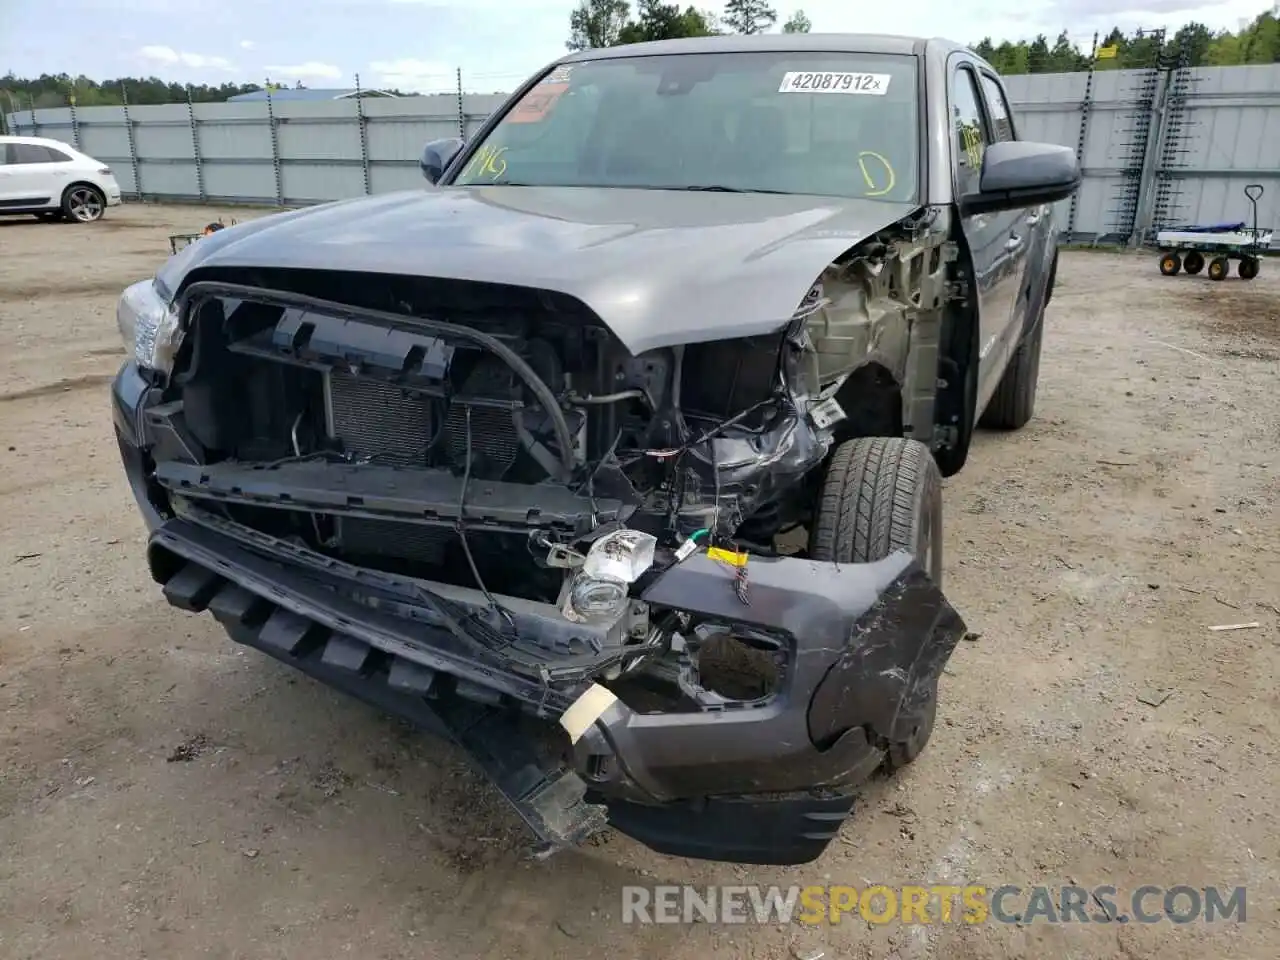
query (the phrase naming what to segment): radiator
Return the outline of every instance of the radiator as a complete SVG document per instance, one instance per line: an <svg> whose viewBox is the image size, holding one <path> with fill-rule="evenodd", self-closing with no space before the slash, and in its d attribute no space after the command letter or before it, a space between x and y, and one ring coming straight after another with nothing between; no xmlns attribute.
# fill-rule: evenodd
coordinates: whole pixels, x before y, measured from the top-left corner
<svg viewBox="0 0 1280 960"><path fill-rule="evenodd" d="M326 382L329 433L342 441L344 451L356 458L373 457L378 463L402 466L426 466L428 452L441 429L447 431L434 446L434 463L452 461L453 469L460 473L465 463L467 417L465 405L409 392L383 382L333 370ZM353 555L393 557L435 564L443 562L446 548L458 539L453 529L395 521L337 518L336 532L343 550ZM512 465L519 450L510 410L473 406L471 412L472 476L477 479L502 476ZM484 380L473 374L466 385L472 390L485 386Z"/></svg>
<svg viewBox="0 0 1280 960"><path fill-rule="evenodd" d="M376 457L380 462L407 466L425 464L427 449L436 433L440 401L424 395L411 393L389 384L333 370L327 380L329 425L331 435L341 440L345 450L357 457Z"/></svg>

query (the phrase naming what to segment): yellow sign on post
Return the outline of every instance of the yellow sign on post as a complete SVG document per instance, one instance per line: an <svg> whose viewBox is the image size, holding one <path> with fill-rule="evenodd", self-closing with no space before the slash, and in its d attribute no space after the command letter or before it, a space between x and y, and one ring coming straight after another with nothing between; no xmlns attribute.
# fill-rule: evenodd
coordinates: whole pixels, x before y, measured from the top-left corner
<svg viewBox="0 0 1280 960"><path fill-rule="evenodd" d="M1096 55L1098 59L1115 59L1118 55L1118 46L1114 44L1098 48Z"/></svg>

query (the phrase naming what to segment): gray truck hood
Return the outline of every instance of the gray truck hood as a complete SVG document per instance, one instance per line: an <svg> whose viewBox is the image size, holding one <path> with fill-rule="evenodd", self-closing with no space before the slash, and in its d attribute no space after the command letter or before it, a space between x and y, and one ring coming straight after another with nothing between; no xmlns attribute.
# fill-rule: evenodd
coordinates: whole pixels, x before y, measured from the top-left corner
<svg viewBox="0 0 1280 960"><path fill-rule="evenodd" d="M913 212L914 204L794 195L737 194L624 189L504 187L433 188L340 202L274 215L234 226L195 242L169 261L157 275L165 289L176 293L188 277L204 268L254 267L352 271L449 278L548 289L575 297L595 312L633 354L666 346L755 335L777 329L788 320L823 269L851 246Z"/></svg>

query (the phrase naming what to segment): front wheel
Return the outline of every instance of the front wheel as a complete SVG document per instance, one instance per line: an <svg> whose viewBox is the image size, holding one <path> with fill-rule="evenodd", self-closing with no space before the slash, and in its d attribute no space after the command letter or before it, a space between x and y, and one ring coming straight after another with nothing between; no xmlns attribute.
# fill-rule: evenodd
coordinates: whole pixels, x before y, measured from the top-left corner
<svg viewBox="0 0 1280 960"><path fill-rule="evenodd" d="M1166 276L1171 276L1175 275L1180 271L1182 264L1179 256L1175 253L1168 253L1162 256L1160 263L1160 269L1162 274Z"/></svg>
<svg viewBox="0 0 1280 960"><path fill-rule="evenodd" d="M941 474L928 448L916 441L899 438L872 437L855 439L839 445L829 462L810 533L809 554L813 560L841 563L874 562L903 549L911 554L940 588L942 581L942 509ZM923 750L933 730L937 699L937 684L933 684L919 722L904 740L887 743L883 766L889 774L913 761Z"/></svg>
<svg viewBox="0 0 1280 960"><path fill-rule="evenodd" d="M809 538L809 556L815 560L839 563L875 562L901 549L909 552L940 587L942 576L941 512L941 474L931 453L921 442L899 438L872 437L852 439L838 446L828 465Z"/></svg>
<svg viewBox="0 0 1280 960"><path fill-rule="evenodd" d="M65 191L62 202L62 213L66 220L81 223L93 222L102 218L106 207L105 197L97 188L87 184L74 184Z"/></svg>

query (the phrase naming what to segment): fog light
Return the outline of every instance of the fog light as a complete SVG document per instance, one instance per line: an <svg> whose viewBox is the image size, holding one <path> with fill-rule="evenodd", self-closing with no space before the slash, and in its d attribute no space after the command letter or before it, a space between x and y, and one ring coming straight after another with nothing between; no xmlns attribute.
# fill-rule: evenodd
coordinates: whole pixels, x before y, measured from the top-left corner
<svg viewBox="0 0 1280 960"><path fill-rule="evenodd" d="M574 579L562 612L567 619L577 622L601 623L615 620L622 615L628 602L627 585L618 581L599 579L579 573Z"/></svg>

